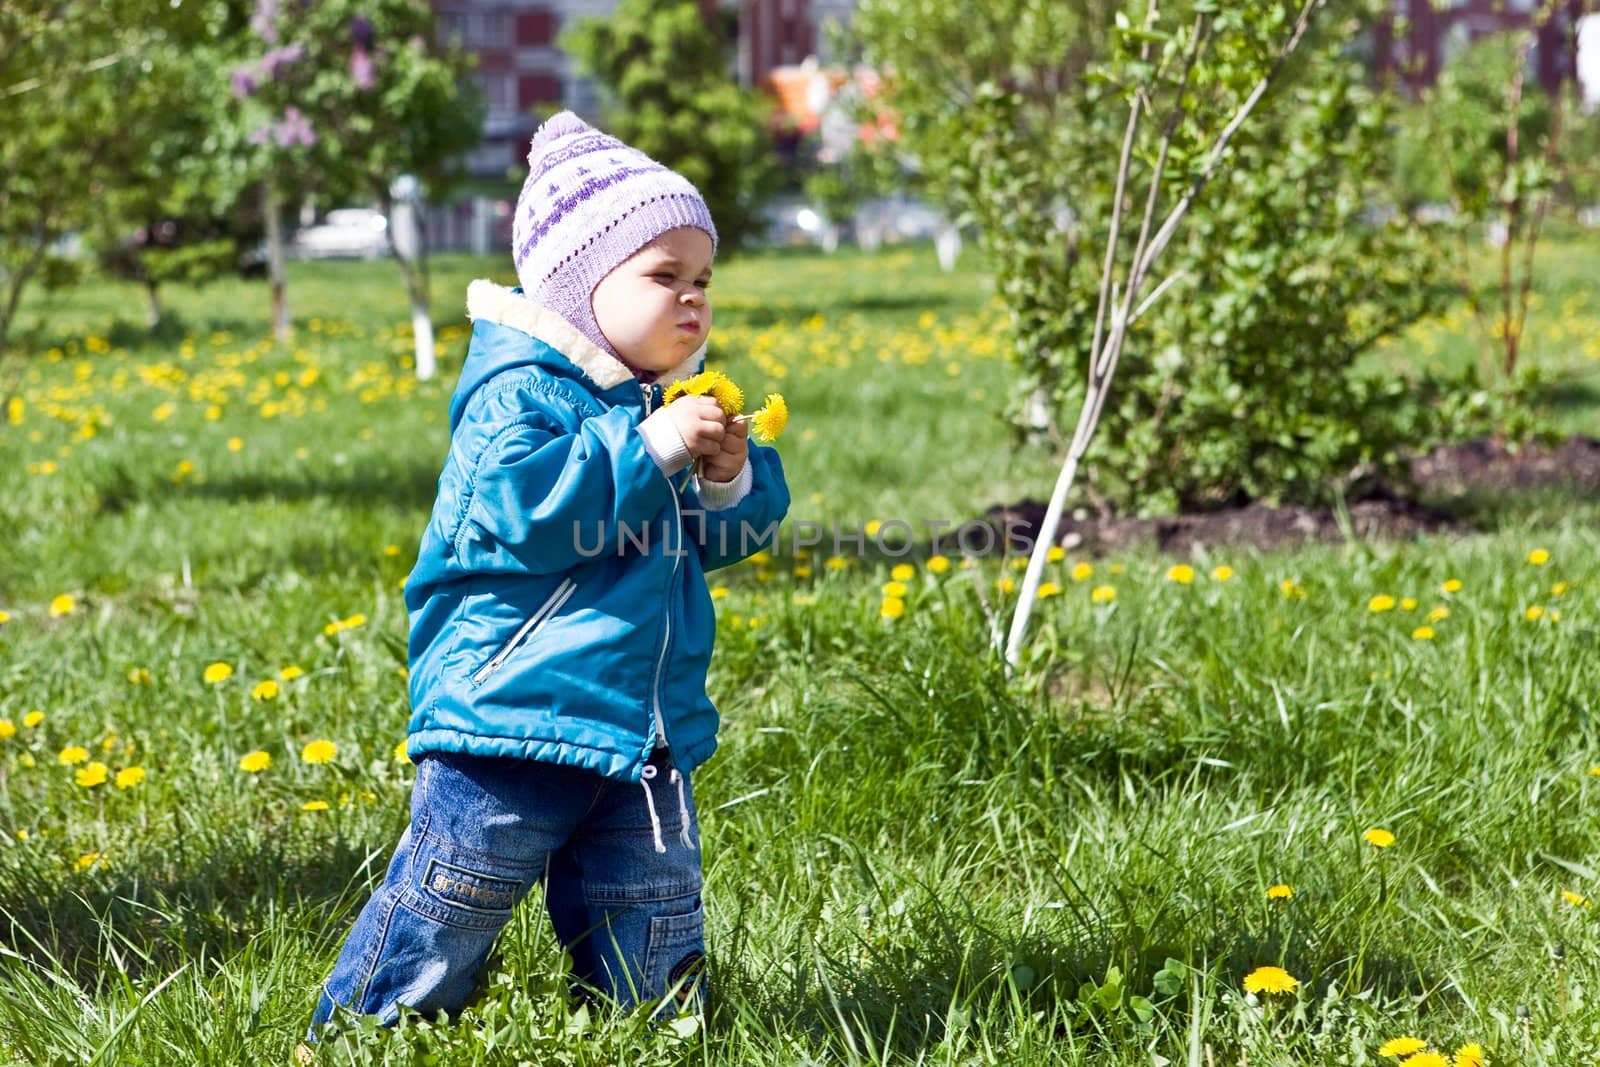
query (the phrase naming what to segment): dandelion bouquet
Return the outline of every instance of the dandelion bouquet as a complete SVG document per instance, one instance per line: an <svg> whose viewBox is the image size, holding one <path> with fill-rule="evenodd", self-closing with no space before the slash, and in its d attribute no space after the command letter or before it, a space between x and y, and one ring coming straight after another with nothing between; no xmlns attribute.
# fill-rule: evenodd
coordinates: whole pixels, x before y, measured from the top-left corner
<svg viewBox="0 0 1600 1067"><path fill-rule="evenodd" d="M704 371L689 378L673 383L664 393L664 404L669 405L684 396L709 396L717 402L726 416L736 422L748 422L752 437L762 443L770 443L776 440L786 427L789 415L787 404L779 393L766 394L763 408L749 414L743 414L744 393L734 382L720 371Z"/></svg>

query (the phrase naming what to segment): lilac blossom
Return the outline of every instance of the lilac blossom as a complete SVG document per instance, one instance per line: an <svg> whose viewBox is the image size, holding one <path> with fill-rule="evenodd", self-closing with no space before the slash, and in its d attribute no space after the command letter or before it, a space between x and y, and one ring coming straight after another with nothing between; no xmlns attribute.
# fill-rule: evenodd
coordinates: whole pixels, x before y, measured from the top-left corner
<svg viewBox="0 0 1600 1067"><path fill-rule="evenodd" d="M243 64L233 69L231 77L232 94L235 99L242 99L251 95L257 89L259 73L253 64Z"/></svg>
<svg viewBox="0 0 1600 1067"><path fill-rule="evenodd" d="M358 44L352 53L350 63L350 75L357 89L362 90L370 89L375 82L373 58L367 49Z"/></svg>
<svg viewBox="0 0 1600 1067"><path fill-rule="evenodd" d="M252 30L268 44L274 44L278 41L277 25L279 10L279 0L258 0L250 23Z"/></svg>
<svg viewBox="0 0 1600 1067"><path fill-rule="evenodd" d="M298 144L308 146L315 144L316 137L307 118L297 107L291 106L286 109L283 120L277 125L275 132L276 141L280 148L288 148Z"/></svg>
<svg viewBox="0 0 1600 1067"><path fill-rule="evenodd" d="M374 39L374 28L370 19L366 15L358 14L351 21L350 36L352 44L359 50L365 50L372 46Z"/></svg>
<svg viewBox="0 0 1600 1067"><path fill-rule="evenodd" d="M273 49L260 59L260 70L266 80L275 81L286 70L302 58L305 50L302 42L294 42L288 45Z"/></svg>

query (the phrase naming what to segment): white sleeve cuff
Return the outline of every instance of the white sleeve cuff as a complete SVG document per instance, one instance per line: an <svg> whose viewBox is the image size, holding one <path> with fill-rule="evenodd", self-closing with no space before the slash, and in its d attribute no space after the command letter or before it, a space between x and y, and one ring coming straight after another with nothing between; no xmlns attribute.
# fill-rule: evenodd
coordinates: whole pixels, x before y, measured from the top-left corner
<svg viewBox="0 0 1600 1067"><path fill-rule="evenodd" d="M712 481L699 476L695 477L695 488L697 496L704 509L710 511L723 510L734 506L750 493L753 483L753 473L751 464L748 459L734 479L728 482Z"/></svg>
<svg viewBox="0 0 1600 1067"><path fill-rule="evenodd" d="M647 418L638 425L637 430L647 453L664 475L670 476L689 466L692 461L692 457L685 443L673 423L668 419Z"/></svg>

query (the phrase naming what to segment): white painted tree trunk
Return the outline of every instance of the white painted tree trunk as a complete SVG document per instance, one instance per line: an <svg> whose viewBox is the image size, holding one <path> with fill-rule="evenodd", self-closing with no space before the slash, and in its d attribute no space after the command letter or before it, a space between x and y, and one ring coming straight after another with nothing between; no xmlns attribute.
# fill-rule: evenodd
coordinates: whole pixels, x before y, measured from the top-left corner
<svg viewBox="0 0 1600 1067"><path fill-rule="evenodd" d="M276 342L286 345L291 340L292 332L287 298L284 243L281 218L281 200L270 178L263 185L263 211L266 229L269 280L271 288L273 335Z"/></svg>

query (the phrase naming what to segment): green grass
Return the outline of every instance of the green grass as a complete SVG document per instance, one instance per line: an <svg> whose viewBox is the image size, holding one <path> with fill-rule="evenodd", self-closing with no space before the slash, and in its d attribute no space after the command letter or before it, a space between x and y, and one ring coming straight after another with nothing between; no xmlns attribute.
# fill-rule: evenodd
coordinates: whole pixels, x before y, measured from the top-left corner
<svg viewBox="0 0 1600 1067"><path fill-rule="evenodd" d="M935 572L916 556L901 619L880 615L891 559L829 566L830 545L725 571L713 692L724 712L723 748L698 777L716 999L700 1034L649 1034L640 1020L568 1010L557 949L536 907L518 915L480 999L454 1024L357 1031L321 1052L326 1063L1011 1063L1378 1063L1381 1042L1409 1032L1446 1051L1478 1040L1498 1063L1572 1064L1600 1055L1596 914L1559 894L1600 897L1599 728L1600 572L1594 506L1550 494L1496 505L1485 532L1462 538L1197 557L1192 584L1168 580L1172 560L1142 554L1099 560L1079 579L1059 560L1024 669L1007 679L986 651L987 614L1008 608L1001 561ZM403 580L426 515L445 443L444 408L464 338L445 332L441 382L411 382L403 295L391 265L305 264L292 274L297 343L284 352L265 344L265 290L242 283L171 295L186 329L155 337L123 324L142 309L137 292L107 285L30 305L41 322L0 470L0 717L17 726L0 751L0 1063L285 1063L354 912L374 885L404 822L411 769L392 757L406 723ZM726 367L750 395L781 388L795 413L782 447L799 517L827 524L896 518L958 520L1050 487L1048 459L1013 455L997 412L1008 383L999 316L976 269L946 277L915 249L874 256L752 258L718 268L718 335ZM72 744L117 770L144 768L140 785L81 787L57 755ZM500 262L447 259L437 269L441 327L471 276L509 276ZM1240 980L1259 965L1280 965L1303 983L1294 997L1245 998ZM331 765L302 763L302 746L322 738L339 746ZM304 670L267 701L251 691L290 665ZM1560 248L1569 287L1595 249ZM258 748L274 761L258 775L237 764ZM1398 838L1381 852L1361 839L1374 826ZM1579 358L1535 343L1534 360ZM1431 641L1412 636L1442 606Z"/></svg>

